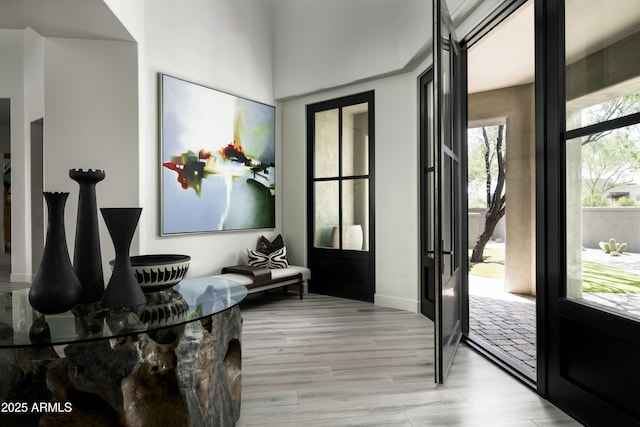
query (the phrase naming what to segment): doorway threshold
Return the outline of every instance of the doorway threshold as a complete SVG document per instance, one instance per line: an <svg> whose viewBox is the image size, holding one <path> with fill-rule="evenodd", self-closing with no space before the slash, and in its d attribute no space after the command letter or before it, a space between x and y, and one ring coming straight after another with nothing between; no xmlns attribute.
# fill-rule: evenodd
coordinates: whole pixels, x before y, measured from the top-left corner
<svg viewBox="0 0 640 427"><path fill-rule="evenodd" d="M537 389L537 375L536 370L505 352L499 350L492 344L484 340L477 335L470 332L469 335L465 336L464 341L467 345L491 361L504 370L512 375L520 381L533 389Z"/></svg>

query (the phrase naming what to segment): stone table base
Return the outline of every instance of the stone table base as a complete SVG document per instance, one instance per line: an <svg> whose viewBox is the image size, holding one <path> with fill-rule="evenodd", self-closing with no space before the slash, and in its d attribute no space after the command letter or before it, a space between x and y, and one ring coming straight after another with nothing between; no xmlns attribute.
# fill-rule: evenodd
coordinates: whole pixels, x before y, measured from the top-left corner
<svg viewBox="0 0 640 427"><path fill-rule="evenodd" d="M238 306L203 320L125 338L66 345L60 358L51 347L0 350L0 362L4 367L0 383L0 401L7 409L9 404L26 406L25 412L8 411L0 412L0 425L9 425L72 426L218 426L225 427L234 425L240 415L241 393L241 339L242 319Z"/></svg>

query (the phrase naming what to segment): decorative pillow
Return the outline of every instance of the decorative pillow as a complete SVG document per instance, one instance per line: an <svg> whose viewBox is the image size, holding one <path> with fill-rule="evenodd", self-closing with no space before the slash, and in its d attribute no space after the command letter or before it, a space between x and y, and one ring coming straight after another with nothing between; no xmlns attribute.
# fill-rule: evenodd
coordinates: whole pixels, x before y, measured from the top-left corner
<svg viewBox="0 0 640 427"><path fill-rule="evenodd" d="M280 234L274 238L273 241L269 241L266 237L262 236L259 238L257 246L255 251L265 254L270 254L275 251L283 248L284 244L282 236Z"/></svg>
<svg viewBox="0 0 640 427"><path fill-rule="evenodd" d="M269 264L271 269L288 268L288 262L286 254L286 247L282 247L282 248L275 251L269 254Z"/></svg>
<svg viewBox="0 0 640 427"><path fill-rule="evenodd" d="M248 262L248 266L269 268L269 255L249 249L247 251L248 258Z"/></svg>
<svg viewBox="0 0 640 427"><path fill-rule="evenodd" d="M248 265L250 266L268 268L273 269L284 268L288 268L288 261L286 255L286 247L284 247L275 251L270 254L265 254L255 251L249 249L247 250L248 258Z"/></svg>

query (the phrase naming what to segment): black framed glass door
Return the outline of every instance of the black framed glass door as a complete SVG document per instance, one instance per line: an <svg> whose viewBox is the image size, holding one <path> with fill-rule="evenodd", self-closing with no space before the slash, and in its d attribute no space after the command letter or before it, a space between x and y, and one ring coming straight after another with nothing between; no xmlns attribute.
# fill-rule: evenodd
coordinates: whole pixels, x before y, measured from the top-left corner
<svg viewBox="0 0 640 427"><path fill-rule="evenodd" d="M464 297L462 278L463 260L466 255L463 249L461 219L462 204L461 131L461 94L459 68L460 48L455 36L453 26L444 0L435 0L434 5L434 77L433 128L434 134L433 181L433 239L435 286L435 319L436 383L444 383L458 345L462 337Z"/></svg>
<svg viewBox="0 0 640 427"><path fill-rule="evenodd" d="M545 316L543 340L546 362L546 393L549 399L584 423L590 425L639 425L640 370L636 368L640 349L640 300L637 295L640 288L640 277L633 267L635 258L640 259L640 246L633 231L639 221L634 218L634 193L636 176L640 170L640 163L635 160L640 149L640 62L635 53L640 45L640 10L636 2L620 0L549 1L536 0L536 102L537 150L542 160L537 167L538 226L537 233L538 297L547 301L541 313Z"/></svg>
<svg viewBox="0 0 640 427"><path fill-rule="evenodd" d="M371 91L314 104L307 106L308 156L308 246L309 267L314 273L309 285L311 292L373 302L375 290L374 187L374 92Z"/></svg>

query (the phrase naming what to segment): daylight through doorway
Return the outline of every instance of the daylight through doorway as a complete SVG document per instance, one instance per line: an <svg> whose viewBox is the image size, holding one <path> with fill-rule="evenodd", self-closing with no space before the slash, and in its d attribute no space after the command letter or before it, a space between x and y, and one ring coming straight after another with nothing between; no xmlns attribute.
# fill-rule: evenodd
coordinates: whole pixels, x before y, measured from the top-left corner
<svg viewBox="0 0 640 427"><path fill-rule="evenodd" d="M528 1L468 49L468 99L467 161L468 187L469 330L468 339L531 381L536 382L536 312L535 289L535 183L534 56L533 3Z"/></svg>

